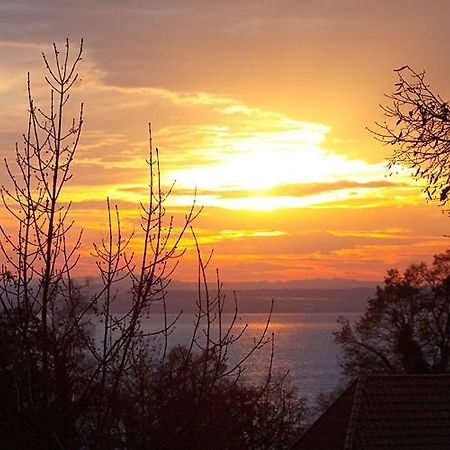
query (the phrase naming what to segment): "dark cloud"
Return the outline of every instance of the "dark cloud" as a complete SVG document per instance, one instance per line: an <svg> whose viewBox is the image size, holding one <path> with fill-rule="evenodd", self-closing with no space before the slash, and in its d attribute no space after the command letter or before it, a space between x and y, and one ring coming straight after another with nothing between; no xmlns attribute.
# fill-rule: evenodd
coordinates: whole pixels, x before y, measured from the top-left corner
<svg viewBox="0 0 450 450"><path fill-rule="evenodd" d="M440 86L447 88L450 69L450 33L447 19L450 14L450 2L438 0L431 3L415 0L365 2L354 0L262 0L236 1L206 0L192 1L140 0L120 1L0 0L0 40L23 43L49 50L52 41L62 42L67 36L75 42L81 37L85 38L87 55L106 76L106 82L113 85L138 87L151 86L184 91L204 91L237 97L246 103L270 110L281 111L291 117L328 124L339 129L342 137L352 136L369 140L363 128L378 118L378 105L382 96L392 85L392 69L407 63L419 69L426 68ZM34 61L40 64L38 51L32 50ZM11 50L0 47L0 57ZM8 64L16 64L12 55L6 59ZM21 59L30 57L14 49ZM30 60L26 70L34 70ZM359 147L354 149L354 155L361 151ZM155 119L149 109L148 116Z"/></svg>
<svg viewBox="0 0 450 450"><path fill-rule="evenodd" d="M318 194L325 192L346 189L361 189L396 188L410 188L410 184L386 181L377 181L362 183L344 180L331 183L315 183L301 184L303 183L281 185L270 189L257 191L245 190L234 190L232 189L224 191L212 190L198 190L197 195L211 195L220 198L230 198L253 197L256 195L265 196L279 196L300 197ZM193 190L183 189L178 189L175 184L174 195L191 195ZM135 190L140 188L129 188Z"/></svg>
<svg viewBox="0 0 450 450"><path fill-rule="evenodd" d="M231 234L222 240L218 240L213 243L215 251L221 255L292 255L311 254L320 249L321 252L332 252L344 249L354 249L362 246L397 245L412 245L417 241L417 237L407 231L401 230L394 231L372 230L368 229L358 233L349 232L340 234L330 229L302 232L300 231L278 236L239 236L233 239Z"/></svg>
<svg viewBox="0 0 450 450"><path fill-rule="evenodd" d="M370 189L402 187L408 187L408 185L403 183L384 181L378 181L362 183L344 180L331 183L294 184L282 185L270 190L270 195L281 196L303 196L319 194L324 192L345 189Z"/></svg>
<svg viewBox="0 0 450 450"><path fill-rule="evenodd" d="M279 75L279 83L301 83L313 73L323 82L321 88L328 90L333 80L342 75L353 76L368 65L377 64L385 59L398 61L411 52L430 60L430 53L444 50L443 43L436 46L437 38L448 37L447 17L450 11L450 4L442 0L434 1L431 7L426 2L401 0L396 2L380 1L374 2L321 0L317 1L278 0L222 1L166 1L112 0L108 1L2 0L0 4L0 38L14 41L46 44L69 37L76 39L82 36L86 37L88 50L108 75L111 82L127 85L152 85L191 89L211 87L215 90L237 88L242 84L271 82ZM296 67L287 70L287 62ZM321 69L327 66L329 70L324 74Z"/></svg>

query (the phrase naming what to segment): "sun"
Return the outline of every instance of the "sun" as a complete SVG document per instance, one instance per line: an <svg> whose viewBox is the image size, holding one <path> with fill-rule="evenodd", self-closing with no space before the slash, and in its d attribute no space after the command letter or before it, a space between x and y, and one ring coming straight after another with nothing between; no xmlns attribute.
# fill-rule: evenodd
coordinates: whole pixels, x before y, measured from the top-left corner
<svg viewBox="0 0 450 450"><path fill-rule="evenodd" d="M252 191L265 190L286 183L298 182L300 178L309 178L310 172L302 168L305 164L305 158L315 166L319 167L316 161L321 142L325 140L326 127L311 124L295 130L279 131L253 132L244 137L229 135L226 139L226 143L221 145L220 152L216 147L210 152L214 151L215 162L211 164L173 170L168 173L168 177L173 177L179 186L184 188L195 185L200 189L221 191L238 190L247 190Z"/></svg>
<svg viewBox="0 0 450 450"><path fill-rule="evenodd" d="M199 150L207 156L214 155L214 159L207 164L175 168L167 172L167 180L175 180L178 189L197 189L203 204L223 207L229 209L269 210L281 207L287 208L308 206L327 201L342 200L346 192L328 192L323 195L292 196L292 194L283 195L283 186L298 186L297 191L301 191L301 186L316 183L333 183L343 180L358 182L365 182L371 179L379 179L385 169L383 165L374 165L358 159L350 159L344 155L336 153L324 146L329 128L320 124L311 124L297 123L297 127L286 130L252 131L243 136L239 134L236 136L232 133L228 136L221 135L221 142ZM184 205L185 199L177 198L176 203ZM274 195L275 188L279 194Z"/></svg>

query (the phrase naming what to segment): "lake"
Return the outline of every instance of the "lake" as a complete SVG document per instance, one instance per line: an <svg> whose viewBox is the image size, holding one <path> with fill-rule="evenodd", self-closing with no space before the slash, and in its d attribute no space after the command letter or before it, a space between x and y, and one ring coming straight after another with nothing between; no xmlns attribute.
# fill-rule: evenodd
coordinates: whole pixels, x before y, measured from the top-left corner
<svg viewBox="0 0 450 450"><path fill-rule="evenodd" d="M269 331L275 334L275 341L273 365L273 373L282 373L289 372L288 378L290 382L297 386L304 395L313 400L316 395L322 391L331 391L339 382L341 377L338 360L339 349L334 342L333 332L340 328L336 320L343 313L276 313L272 315ZM231 356L231 362L236 360L247 352L254 340L258 338L266 325L267 315L259 313L248 313L240 315L235 334L246 324L249 324L243 338L233 345ZM270 345L266 345L245 362L245 377L249 380L263 380L270 364ZM194 315L185 314L178 321L169 338L169 347L181 344L188 344L192 335ZM155 314L142 320L142 328L146 331L154 331L160 328L163 322L162 315ZM231 322L232 314L224 314L223 321L225 326ZM351 320L357 319L358 314L345 314ZM169 322L175 319L176 315L167 316Z"/></svg>

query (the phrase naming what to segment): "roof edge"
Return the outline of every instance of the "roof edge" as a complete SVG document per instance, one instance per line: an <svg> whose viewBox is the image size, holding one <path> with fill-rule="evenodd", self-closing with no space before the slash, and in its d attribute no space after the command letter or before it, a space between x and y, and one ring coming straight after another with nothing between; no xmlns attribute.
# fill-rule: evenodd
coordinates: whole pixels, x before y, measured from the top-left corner
<svg viewBox="0 0 450 450"><path fill-rule="evenodd" d="M360 409L364 380L365 382L365 376L359 376L356 381L355 392L353 398L352 410L351 411L344 443L344 450L351 450L353 446L354 437Z"/></svg>
<svg viewBox="0 0 450 450"><path fill-rule="evenodd" d="M305 435L309 434L309 432L313 430L320 421L328 412L348 391L352 389L354 385L358 382L358 378L356 378L351 381L345 389L331 402L317 418L300 436L292 448L295 450Z"/></svg>

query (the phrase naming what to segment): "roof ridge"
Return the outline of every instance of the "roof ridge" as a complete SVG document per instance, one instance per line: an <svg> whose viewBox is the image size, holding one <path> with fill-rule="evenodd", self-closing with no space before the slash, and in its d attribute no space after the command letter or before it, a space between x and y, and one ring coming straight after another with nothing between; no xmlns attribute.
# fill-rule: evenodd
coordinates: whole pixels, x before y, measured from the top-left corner
<svg viewBox="0 0 450 450"><path fill-rule="evenodd" d="M365 381L365 376L359 376L356 382L355 390L353 398L353 403L351 411L347 430L344 442L344 450L351 450L353 446L356 427L357 422L360 409L361 400L363 388L363 385Z"/></svg>

